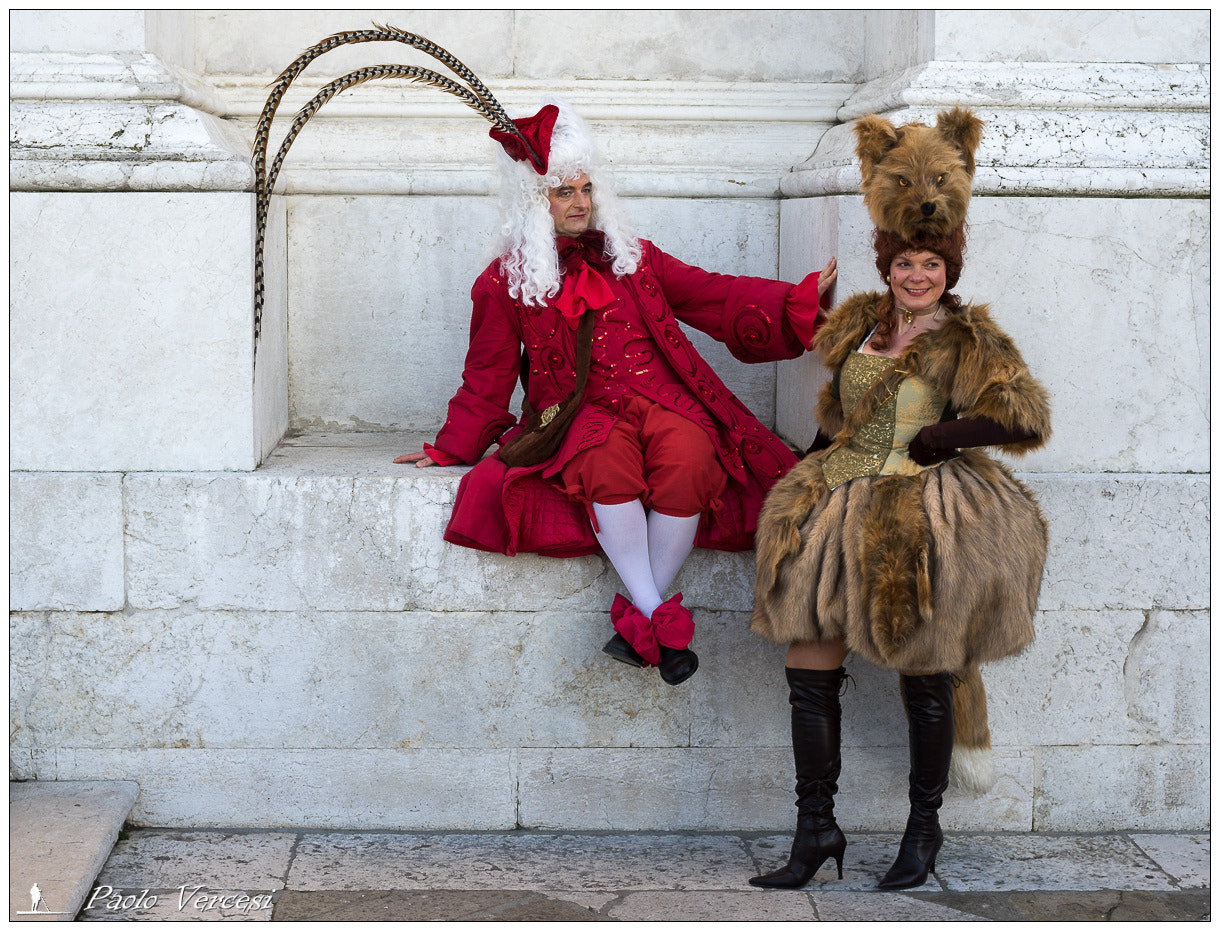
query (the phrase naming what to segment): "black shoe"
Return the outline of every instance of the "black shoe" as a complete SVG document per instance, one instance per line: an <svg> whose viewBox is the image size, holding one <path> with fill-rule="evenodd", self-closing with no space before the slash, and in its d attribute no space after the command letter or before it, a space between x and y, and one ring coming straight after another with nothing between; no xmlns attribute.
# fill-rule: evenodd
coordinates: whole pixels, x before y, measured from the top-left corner
<svg viewBox="0 0 1220 931"><path fill-rule="evenodd" d="M788 864L777 871L748 879L752 886L767 888L801 888L809 882L826 860L833 858L836 862L839 880L843 879L843 861L846 845L846 838L836 824L819 833L810 828L806 829L799 825Z"/></svg>
<svg viewBox="0 0 1220 931"><path fill-rule="evenodd" d="M936 857L943 843L943 834L937 821L929 823L918 820L913 814L900 845L899 855L877 888L888 891L899 890L921 886L927 881L929 874L935 871Z"/></svg>
<svg viewBox="0 0 1220 931"><path fill-rule="evenodd" d="M642 657L635 651L621 634L615 633L602 649L604 653L619 661L635 667L643 667L645 663Z"/></svg>
<svg viewBox="0 0 1220 931"><path fill-rule="evenodd" d="M901 676L900 681L907 709L911 767L909 779L910 812L897 859L879 884L879 889L892 890L912 888L923 884L935 869L936 858L944 840L937 816L947 784L954 739L953 689L950 673L940 673L926 676Z"/></svg>
<svg viewBox="0 0 1220 931"><path fill-rule="evenodd" d="M697 671L699 663L697 655L691 649L675 649L660 645L660 653L661 659L659 667L661 677L666 683L675 686L687 680Z"/></svg>

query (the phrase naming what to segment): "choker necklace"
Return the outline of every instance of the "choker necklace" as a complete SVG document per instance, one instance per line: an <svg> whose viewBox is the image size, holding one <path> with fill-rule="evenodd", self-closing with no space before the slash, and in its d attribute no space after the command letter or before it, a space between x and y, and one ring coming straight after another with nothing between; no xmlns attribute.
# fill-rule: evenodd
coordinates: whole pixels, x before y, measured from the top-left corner
<svg viewBox="0 0 1220 931"><path fill-rule="evenodd" d="M913 324L915 319L915 315L912 310L905 308L902 311L905 322L909 325ZM943 305L938 304L937 309L932 316L932 322L938 321L943 310Z"/></svg>

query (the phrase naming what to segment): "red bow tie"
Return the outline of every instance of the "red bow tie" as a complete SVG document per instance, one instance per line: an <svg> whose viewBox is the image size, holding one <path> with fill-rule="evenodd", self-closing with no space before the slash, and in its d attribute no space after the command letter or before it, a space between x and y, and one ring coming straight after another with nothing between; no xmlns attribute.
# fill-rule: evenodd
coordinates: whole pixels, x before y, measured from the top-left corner
<svg viewBox="0 0 1220 931"><path fill-rule="evenodd" d="M605 253L605 237L603 231L590 229L577 237L556 237L556 245L561 271L565 274L576 270L581 264L588 263L603 271L609 269L609 260Z"/></svg>
<svg viewBox="0 0 1220 931"><path fill-rule="evenodd" d="M585 309L600 310L611 305L618 299L603 277L593 267L582 263L577 271L567 274L560 294L555 302L555 306L571 328L576 330Z"/></svg>
<svg viewBox="0 0 1220 931"><path fill-rule="evenodd" d="M601 310L618 299L598 270L609 271L604 251L605 245L604 234L598 230L590 230L578 237L561 237L557 242L560 266L564 274L564 283L555 305L571 328L576 329L585 309Z"/></svg>

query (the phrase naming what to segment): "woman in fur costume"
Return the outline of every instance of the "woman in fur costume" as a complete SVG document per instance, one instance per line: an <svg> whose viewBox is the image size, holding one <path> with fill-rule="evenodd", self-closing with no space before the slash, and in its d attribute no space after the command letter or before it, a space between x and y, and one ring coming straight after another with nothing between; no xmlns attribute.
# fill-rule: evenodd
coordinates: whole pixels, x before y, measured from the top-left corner
<svg viewBox="0 0 1220 931"><path fill-rule="evenodd" d="M789 644L786 662L797 778L798 829L788 865L751 881L755 886L800 887L832 856L841 876L845 840L832 815L840 763L840 691L848 649L899 673L910 738L910 814L896 861L880 884L883 889L909 888L925 883L943 839L937 816L954 754L954 682L958 687L958 753L967 748L989 760L989 741L979 664L1017 653L1028 644L1046 549L1046 524L1034 499L1008 469L975 447L992 446L1022 454L1045 445L1051 430L1046 392L1030 373L1014 343L992 320L984 305L965 305L951 292L961 273L965 234L960 226L943 237L914 244L878 229L874 235L877 267L889 290L856 294L834 309L815 341L833 375L818 400L819 434L809 455L772 488L760 517L756 541L756 604L750 629L771 641ZM965 782L986 785L987 776L967 772Z"/></svg>

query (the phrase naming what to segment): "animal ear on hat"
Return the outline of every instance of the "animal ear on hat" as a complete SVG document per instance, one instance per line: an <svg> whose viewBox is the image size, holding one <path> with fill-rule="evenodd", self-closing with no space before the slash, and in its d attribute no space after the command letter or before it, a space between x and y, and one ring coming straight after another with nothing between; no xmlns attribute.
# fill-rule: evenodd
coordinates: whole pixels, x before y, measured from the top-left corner
<svg viewBox="0 0 1220 931"><path fill-rule="evenodd" d="M938 112L937 131L961 151L968 173L972 178L975 171L975 153L981 141L984 123L969 110L956 106L950 110Z"/></svg>
<svg viewBox="0 0 1220 931"><path fill-rule="evenodd" d="M898 142L898 132L891 122L874 114L869 114L856 120L853 126L853 130L856 137L856 152L860 162L862 178L867 183L876 165Z"/></svg>
<svg viewBox="0 0 1220 931"><path fill-rule="evenodd" d="M515 161L529 161L539 175L545 176L547 172L552 138L555 123L559 113L558 107L552 104L547 104L534 116L512 120L520 134L516 135L494 127L489 131L489 135L498 142Z"/></svg>

